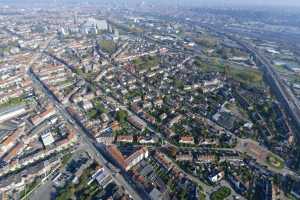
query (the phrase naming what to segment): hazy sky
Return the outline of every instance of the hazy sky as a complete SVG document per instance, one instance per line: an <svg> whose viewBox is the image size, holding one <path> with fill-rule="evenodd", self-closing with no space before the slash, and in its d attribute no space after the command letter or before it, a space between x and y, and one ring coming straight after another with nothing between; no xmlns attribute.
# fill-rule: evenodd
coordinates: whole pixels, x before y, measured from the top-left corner
<svg viewBox="0 0 300 200"><path fill-rule="evenodd" d="M300 0L165 0L163 1L174 2L178 2L181 4L195 4L202 5L200 4L221 5L266 5L275 6L273 5L280 6L300 6ZM146 0L145 0L146 2L148 1Z"/></svg>
<svg viewBox="0 0 300 200"><path fill-rule="evenodd" d="M143 2L143 1L147 3L154 2L159 4L164 3L173 4L190 5L194 5L199 6L203 5L203 6L207 5L218 6L229 6L233 5L244 6L284 6L295 7L293 6L299 7L300 5L300 0L108 0L111 1L128 2L132 3ZM100 2L104 0L88 0L91 1L98 1Z"/></svg>
<svg viewBox="0 0 300 200"><path fill-rule="evenodd" d="M176 4L187 5L195 5L199 6L203 5L204 6L208 5L219 6L229 6L233 5L250 6L267 6L265 5L274 6L290 6L295 7L293 6L299 7L300 5L300 0L79 0L56 0L58 2L63 2L61 1L70 2L95 2L99 3L104 2L123 2L136 3L143 2L143 1L147 3L151 2L160 3ZM23 2L21 3L28 2L54 2L55 0L0 0L0 3L4 3Z"/></svg>

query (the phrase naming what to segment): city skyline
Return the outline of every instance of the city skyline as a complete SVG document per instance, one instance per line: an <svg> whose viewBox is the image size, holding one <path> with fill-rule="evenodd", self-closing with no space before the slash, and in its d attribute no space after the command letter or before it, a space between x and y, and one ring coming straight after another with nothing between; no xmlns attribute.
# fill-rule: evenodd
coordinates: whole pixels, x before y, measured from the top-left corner
<svg viewBox="0 0 300 200"><path fill-rule="evenodd" d="M280 1L265 2L254 0L250 2L206 0L174 0L91 0L87 1L73 0L26 0L0 1L0 199L21 200L175 200L300 200L300 14L294 1Z"/></svg>

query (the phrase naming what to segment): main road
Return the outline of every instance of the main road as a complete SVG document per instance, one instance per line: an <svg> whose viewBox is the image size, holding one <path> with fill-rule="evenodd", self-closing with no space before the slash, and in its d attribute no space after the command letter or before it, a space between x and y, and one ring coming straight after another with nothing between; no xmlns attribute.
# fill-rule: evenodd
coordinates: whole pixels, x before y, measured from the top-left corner
<svg viewBox="0 0 300 200"><path fill-rule="evenodd" d="M32 68L28 68L28 75L32 80L34 85L41 89L43 92L54 105L56 109L69 124L75 129L78 134L78 138L82 143L87 145L88 151L95 160L109 173L116 184L124 188L126 191L132 198L137 200L148 199L148 197L146 196L141 197L139 193L137 193L135 188L121 175L119 171L112 167L112 166L94 145L94 141L91 139L90 134L81 124L74 119L59 101L56 96L54 96L39 78L33 71Z"/></svg>
<svg viewBox="0 0 300 200"><path fill-rule="evenodd" d="M136 190L133 185L130 184L128 180L125 179L119 171L119 170L115 168L112 164L108 162L105 158L94 145L93 140L89 137L90 135L88 131L79 123L72 117L57 98L44 84L39 78L33 71L31 66L36 62L49 46L50 42L56 37L54 36L46 40L42 48L36 54L32 59L27 69L27 74L31 79L34 85L41 89L41 90L55 106L56 109L62 116L77 132L79 140L88 147L88 151L91 155L111 176L114 182L121 187L125 189L125 191L134 199L139 200L146 199L150 199L146 194L140 195Z"/></svg>

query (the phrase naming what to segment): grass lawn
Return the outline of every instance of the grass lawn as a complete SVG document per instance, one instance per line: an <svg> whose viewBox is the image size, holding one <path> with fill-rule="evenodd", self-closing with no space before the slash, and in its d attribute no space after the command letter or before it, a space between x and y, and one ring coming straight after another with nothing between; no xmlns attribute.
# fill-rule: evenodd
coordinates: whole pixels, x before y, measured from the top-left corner
<svg viewBox="0 0 300 200"><path fill-rule="evenodd" d="M274 66L278 72L282 73L286 73L291 72L289 70L284 67L284 65L274 65Z"/></svg>
<svg viewBox="0 0 300 200"><path fill-rule="evenodd" d="M96 100L92 103L94 103L95 107L98 111L100 114L105 113L107 113L108 112L106 108L102 105L100 100Z"/></svg>
<svg viewBox="0 0 300 200"><path fill-rule="evenodd" d="M231 192L230 188L224 186L220 188L216 191L211 194L210 199L213 200L223 200L230 196Z"/></svg>
<svg viewBox="0 0 300 200"><path fill-rule="evenodd" d="M125 96L125 98L130 100L136 97L142 96L143 94L141 90L135 89L136 90L132 90L128 92Z"/></svg>
<svg viewBox="0 0 300 200"><path fill-rule="evenodd" d="M274 155L270 154L269 154L266 159L268 164L272 167L279 169L283 169L284 167L284 161L280 158Z"/></svg>
<svg viewBox="0 0 300 200"><path fill-rule="evenodd" d="M204 61L202 58L198 57L197 57L195 61L195 65L199 67L203 72L224 72L224 66L220 65L218 61L217 62L217 58L212 61Z"/></svg>
<svg viewBox="0 0 300 200"><path fill-rule="evenodd" d="M96 119L98 115L98 113L96 109L94 107L93 109L87 112L88 119L93 120L91 119Z"/></svg>
<svg viewBox="0 0 300 200"><path fill-rule="evenodd" d="M70 153L65 153L67 154L63 155L62 159L61 157L62 166L65 166L70 160L72 156L72 154Z"/></svg>
<svg viewBox="0 0 300 200"><path fill-rule="evenodd" d="M2 108L11 107L23 104L29 103L29 101L27 100L22 99L24 98L18 97L17 98L13 98L9 99L6 103L0 104L0 109Z"/></svg>
<svg viewBox="0 0 300 200"><path fill-rule="evenodd" d="M229 103L225 104L225 108L229 110L236 116L243 120L248 120L248 116L246 111L241 108L240 106L235 103L231 102L227 102Z"/></svg>
<svg viewBox="0 0 300 200"><path fill-rule="evenodd" d="M103 40L99 41L100 48L104 51L110 54L114 53L116 49L116 45L113 41L109 40Z"/></svg>
<svg viewBox="0 0 300 200"><path fill-rule="evenodd" d="M202 37L195 38L195 42L200 45L208 48L212 48L216 46L218 42L217 39L214 38L210 36L200 36Z"/></svg>
<svg viewBox="0 0 300 200"><path fill-rule="evenodd" d="M240 82L250 84L256 84L260 85L262 83L263 79L262 73L258 70L249 68L230 68L230 74L231 78L232 78Z"/></svg>
<svg viewBox="0 0 300 200"><path fill-rule="evenodd" d="M242 83L254 85L259 86L261 86L263 82L263 75L259 70L245 67L231 66L229 66L228 71L228 76L233 79ZM200 58L196 58L195 63L202 71L207 72L219 72L224 73L225 69L225 65L219 62L220 61L216 58L215 58L211 61L205 61Z"/></svg>
<svg viewBox="0 0 300 200"><path fill-rule="evenodd" d="M146 56L142 57L135 59L132 61L134 65L136 65L140 70L145 69L149 69L149 68L157 66L159 63L159 58L156 56Z"/></svg>
<svg viewBox="0 0 300 200"><path fill-rule="evenodd" d="M201 192L199 195L199 200L205 200L206 199L206 195L205 194Z"/></svg>

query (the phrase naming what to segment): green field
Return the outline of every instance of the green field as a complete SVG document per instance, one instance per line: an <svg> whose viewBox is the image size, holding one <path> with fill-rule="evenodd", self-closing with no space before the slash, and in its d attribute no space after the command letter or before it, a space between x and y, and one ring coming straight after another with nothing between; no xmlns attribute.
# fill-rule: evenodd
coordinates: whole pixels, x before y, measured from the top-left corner
<svg viewBox="0 0 300 200"><path fill-rule="evenodd" d="M101 40L100 42L99 40L99 45L102 50L107 53L111 54L115 52L117 47L115 43L111 40Z"/></svg>
<svg viewBox="0 0 300 200"><path fill-rule="evenodd" d="M209 36L200 36L202 37L195 38L195 43L199 44L199 45L209 48L217 47L216 46L218 43L217 39Z"/></svg>
<svg viewBox="0 0 300 200"><path fill-rule="evenodd" d="M133 64L137 66L139 70L144 69L149 69L149 68L157 66L159 63L159 58L156 56L146 56L138 58L134 60L133 59Z"/></svg>
<svg viewBox="0 0 300 200"><path fill-rule="evenodd" d="M227 69L227 75L231 78L242 83L260 86L263 82L263 75L259 70L250 68L234 66L228 66ZM195 63L195 65L199 67L203 72L216 72L225 73L225 64L221 64L217 58L213 59L208 62L204 61L200 58L196 58Z"/></svg>
<svg viewBox="0 0 300 200"><path fill-rule="evenodd" d="M274 65L277 71L281 73L288 73L289 71L288 69L287 71L287 67L286 69L284 65Z"/></svg>
<svg viewBox="0 0 300 200"><path fill-rule="evenodd" d="M216 191L211 194L210 199L213 200L223 200L230 196L231 192L232 191L228 188L224 186L220 188Z"/></svg>
<svg viewBox="0 0 300 200"><path fill-rule="evenodd" d="M248 69L242 68L244 69L235 69L231 71L229 76L233 79L242 83L244 83L248 85L261 86L263 83L263 77L262 73L257 70L252 69Z"/></svg>
<svg viewBox="0 0 300 200"><path fill-rule="evenodd" d="M16 98L12 98L10 99L6 102L2 104L0 104L0 109L3 108L17 106L22 104L26 104L30 102L27 100L22 99L24 98L18 97Z"/></svg>
<svg viewBox="0 0 300 200"><path fill-rule="evenodd" d="M199 195L199 200L205 200L206 198L206 196L202 191Z"/></svg>

